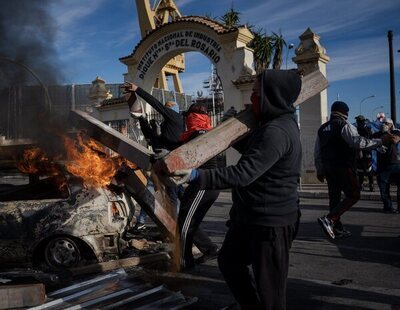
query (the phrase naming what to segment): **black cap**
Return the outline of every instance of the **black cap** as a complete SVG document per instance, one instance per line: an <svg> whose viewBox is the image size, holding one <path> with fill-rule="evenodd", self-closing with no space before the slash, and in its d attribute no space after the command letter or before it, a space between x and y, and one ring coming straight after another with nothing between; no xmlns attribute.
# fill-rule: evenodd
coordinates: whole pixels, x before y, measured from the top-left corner
<svg viewBox="0 0 400 310"><path fill-rule="evenodd" d="M331 108L331 112L332 112L336 111L346 115L348 115L349 109L348 105L344 102L340 101L336 101L332 104Z"/></svg>
<svg viewBox="0 0 400 310"><path fill-rule="evenodd" d="M365 117L363 115L359 115L355 117L356 120L363 121L365 120Z"/></svg>

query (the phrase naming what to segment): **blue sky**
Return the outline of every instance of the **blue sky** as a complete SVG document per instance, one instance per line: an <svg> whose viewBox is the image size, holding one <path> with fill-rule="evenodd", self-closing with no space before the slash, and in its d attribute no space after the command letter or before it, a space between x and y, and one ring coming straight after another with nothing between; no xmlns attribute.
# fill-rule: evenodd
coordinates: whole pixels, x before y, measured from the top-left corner
<svg viewBox="0 0 400 310"><path fill-rule="evenodd" d="M327 66L327 77L329 81L328 98L329 105L338 97L349 104L351 119L360 113L360 102L368 96L376 95L364 101L361 112L370 119L378 110L390 113L388 31L393 29L394 35L393 45L396 76L396 95L398 103L400 96L400 54L396 51L400 49L400 0L361 0L357 1L345 0L267 0L248 0L244 1L220 0L175 0L183 15L210 15L214 17L220 17L233 5L236 10L242 13L240 22L252 24L269 32L281 32L287 43L299 44L299 37L308 26L321 37L320 42L326 49L331 59ZM140 32L134 0L64 0L52 5L51 12L58 25L58 32L56 46L66 79L65 83L90 83L98 74L109 83L122 83L126 67L117 59L130 54L140 39ZM185 91L190 94L200 89L203 80L209 76L211 64L205 57L198 53L188 53L186 57L186 73L181 76ZM292 49L289 54L288 68L295 66L289 59L295 55Z"/></svg>

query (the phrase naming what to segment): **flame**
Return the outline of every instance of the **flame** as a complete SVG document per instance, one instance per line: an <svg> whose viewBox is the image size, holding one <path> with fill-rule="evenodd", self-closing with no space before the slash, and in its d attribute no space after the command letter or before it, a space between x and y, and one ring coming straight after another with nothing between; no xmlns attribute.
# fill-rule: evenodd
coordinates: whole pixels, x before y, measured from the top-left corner
<svg viewBox="0 0 400 310"><path fill-rule="evenodd" d="M65 136L64 139L64 145L66 150L67 158L66 168L70 173L83 179L85 184L89 186L97 187L99 186L104 187L110 184L114 175L123 163L134 169L137 167L133 164L126 161L120 157L109 157L106 152L104 147L99 144L92 139L84 136L82 134L78 134L75 140Z"/></svg>
<svg viewBox="0 0 400 310"><path fill-rule="evenodd" d="M17 169L22 172L32 175L41 176L51 177L54 183L60 191L66 191L67 189L66 184L67 186L66 180L63 174L60 166L48 157L44 151L37 147L25 149L22 155L16 159L16 163Z"/></svg>
<svg viewBox="0 0 400 310"><path fill-rule="evenodd" d="M21 157L17 159L16 165L19 170L24 173L31 174L44 175L51 176L55 176L60 174L60 169L58 165L48 158L44 151L37 147L33 147L35 148L25 149Z"/></svg>
<svg viewBox="0 0 400 310"><path fill-rule="evenodd" d="M132 169L137 169L136 165L119 156L112 157L107 154L111 151L106 152L106 148L83 134L79 134L73 139L67 136L62 136L65 152L64 160L66 158L65 166L66 170L73 175L83 179L85 185L95 187L104 187L110 184L117 170L124 167L128 167ZM48 157L44 151L37 147L24 150L23 154L17 160L16 164L18 169L23 173L32 174L39 176L49 176L64 179L63 167L57 162L56 164L57 157L53 160ZM56 183L65 183L60 181ZM66 185L60 184L60 187Z"/></svg>

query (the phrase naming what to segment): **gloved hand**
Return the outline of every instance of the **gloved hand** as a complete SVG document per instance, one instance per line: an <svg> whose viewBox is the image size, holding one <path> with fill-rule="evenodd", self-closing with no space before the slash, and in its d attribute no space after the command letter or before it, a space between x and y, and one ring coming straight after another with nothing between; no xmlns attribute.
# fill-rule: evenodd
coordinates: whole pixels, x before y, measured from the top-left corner
<svg viewBox="0 0 400 310"><path fill-rule="evenodd" d="M126 81L122 86L119 87L123 90L124 93L131 93L136 91L138 87L137 85L131 82Z"/></svg>
<svg viewBox="0 0 400 310"><path fill-rule="evenodd" d="M182 170L178 170L176 171L171 175L166 177L165 180L166 184L172 186L178 186L187 183L195 182L199 177L199 173L197 169L186 169Z"/></svg>

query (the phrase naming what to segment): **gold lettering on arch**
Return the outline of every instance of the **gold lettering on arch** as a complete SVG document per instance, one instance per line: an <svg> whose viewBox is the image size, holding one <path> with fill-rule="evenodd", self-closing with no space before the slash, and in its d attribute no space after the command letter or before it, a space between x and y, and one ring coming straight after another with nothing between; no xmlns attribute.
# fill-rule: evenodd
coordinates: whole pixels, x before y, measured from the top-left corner
<svg viewBox="0 0 400 310"><path fill-rule="evenodd" d="M138 65L137 66L138 76L140 79L144 79L146 74L154 63L161 57L174 50L198 51L205 55L215 64L219 62L221 58L220 54L221 50L221 45L208 35L200 31L192 30L186 30L184 31L177 31L166 34L157 40L144 52Z"/></svg>

